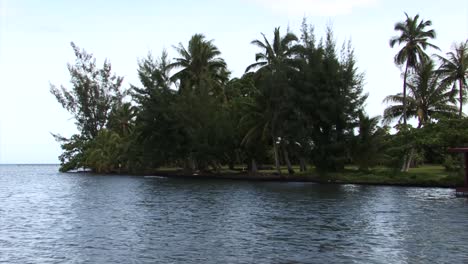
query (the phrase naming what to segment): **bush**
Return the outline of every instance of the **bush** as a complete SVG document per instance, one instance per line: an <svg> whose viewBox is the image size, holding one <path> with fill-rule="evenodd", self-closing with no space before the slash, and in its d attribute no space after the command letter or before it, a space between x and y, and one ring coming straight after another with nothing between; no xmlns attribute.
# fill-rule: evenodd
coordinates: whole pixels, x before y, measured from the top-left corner
<svg viewBox="0 0 468 264"><path fill-rule="evenodd" d="M454 157L451 155L446 155L444 161L443 160L443 165L447 171L456 171L460 170L460 164L456 158L452 158Z"/></svg>

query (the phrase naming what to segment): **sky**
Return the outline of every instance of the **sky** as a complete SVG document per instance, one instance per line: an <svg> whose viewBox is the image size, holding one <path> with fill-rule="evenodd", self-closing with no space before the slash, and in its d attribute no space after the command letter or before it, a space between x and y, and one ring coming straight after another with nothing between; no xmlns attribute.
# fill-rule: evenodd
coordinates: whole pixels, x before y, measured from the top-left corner
<svg viewBox="0 0 468 264"><path fill-rule="evenodd" d="M382 101L386 95L399 93L402 89L401 70L393 64L393 58L398 49L389 47L388 40L397 34L393 29L394 23L405 20L404 11L413 16L419 13L422 19L431 20L438 37L432 42L441 48L440 54L450 51L453 43L468 40L468 1L464 0L298 0L227 0L223 1L205 0L194 1L184 0L163 1L151 0L83 0L79 1L61 0L0 0L0 163L57 163L61 150L51 133L69 136L76 132L74 121L49 92L50 84L70 86L66 64L75 60L70 44L71 40L94 55L99 62L109 58L116 73L125 78L124 88L128 88L130 84L139 85L136 69L138 61L150 52L158 56L163 49L167 49L171 58L178 56L171 47L181 42L185 45L194 33L203 33L217 45L232 72L232 77L240 77L248 65L254 62L257 49L249 43L264 33L271 39L275 27L281 27L283 34L287 28L298 34L300 25L304 17L315 27L317 36L322 37L327 25L332 25L338 44L351 39L356 54L359 70L365 74L365 91L370 94L365 108L370 116L382 115L385 106ZM438 52L429 49L430 54Z"/></svg>

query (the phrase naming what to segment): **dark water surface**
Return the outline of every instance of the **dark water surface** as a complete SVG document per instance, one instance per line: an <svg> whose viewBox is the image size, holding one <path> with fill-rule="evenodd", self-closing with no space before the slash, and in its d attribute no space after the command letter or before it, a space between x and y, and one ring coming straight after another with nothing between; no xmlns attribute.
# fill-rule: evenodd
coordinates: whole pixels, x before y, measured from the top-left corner
<svg viewBox="0 0 468 264"><path fill-rule="evenodd" d="M455 197L452 189L437 189L320 185L297 183L263 183L236 181L207 181L119 176L94 176L82 174L59 174L56 166L30 166L4 165L0 168L0 263L468 263L468 200Z"/></svg>

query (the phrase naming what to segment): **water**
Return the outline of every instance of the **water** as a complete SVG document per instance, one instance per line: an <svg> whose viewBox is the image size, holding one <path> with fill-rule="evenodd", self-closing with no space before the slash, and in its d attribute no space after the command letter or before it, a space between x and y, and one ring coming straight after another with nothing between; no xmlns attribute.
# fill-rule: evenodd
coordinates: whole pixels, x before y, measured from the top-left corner
<svg viewBox="0 0 468 264"><path fill-rule="evenodd" d="M83 174L57 174L57 166L9 166L0 166L0 263L468 263L468 200L456 197L452 189L433 189L388 187L316 185L305 183L263 183L236 181L189 180L122 176L94 176Z"/></svg>

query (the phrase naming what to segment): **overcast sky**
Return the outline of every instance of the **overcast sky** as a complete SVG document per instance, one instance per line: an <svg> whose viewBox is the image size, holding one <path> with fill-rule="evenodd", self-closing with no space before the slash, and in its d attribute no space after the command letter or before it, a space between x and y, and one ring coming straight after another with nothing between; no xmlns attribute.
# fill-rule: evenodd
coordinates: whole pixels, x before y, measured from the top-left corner
<svg viewBox="0 0 468 264"><path fill-rule="evenodd" d="M74 122L49 92L49 84L70 86L66 63L75 60L69 42L73 41L79 46L94 54L100 63L107 57L117 74L125 77L125 89L130 83L139 85L136 73L137 59L143 57L151 50L157 56L163 48L167 48L171 57L176 57L171 46L181 42L186 44L192 34L203 33L218 46L234 77L241 76L246 66L254 62L255 48L249 42L260 37L261 31L271 38L274 27L281 26L284 32L288 26L297 33L304 15L316 28L317 35L322 36L327 24L332 23L337 41L352 40L360 70L364 72L366 77L365 91L370 94L366 108L370 115L381 115L384 108L382 100L386 95L400 92L402 85L400 71L393 63L393 57L397 49L391 49L388 44L389 38L395 35L393 28L395 22L403 20L405 11L412 16L419 13L423 19L431 19L438 38L433 41L444 53L450 50L453 42L459 42L468 38L468 0L428 0L424 1L392 0L230 0L223 1L205 0L194 1L188 0L159 1L87 0L76 1L62 0L0 0L0 163L58 163L60 148L51 136L50 132L70 136L75 132Z"/></svg>

